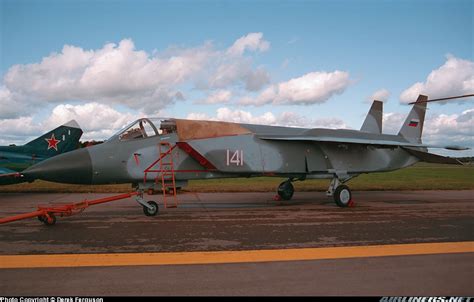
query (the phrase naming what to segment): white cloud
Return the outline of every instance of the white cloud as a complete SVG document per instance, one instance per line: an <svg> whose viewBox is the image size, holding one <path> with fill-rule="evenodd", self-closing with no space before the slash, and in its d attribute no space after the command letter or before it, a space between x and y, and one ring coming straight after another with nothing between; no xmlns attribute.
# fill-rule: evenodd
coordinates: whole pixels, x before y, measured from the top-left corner
<svg viewBox="0 0 474 302"><path fill-rule="evenodd" d="M123 127L139 117L138 115L120 112L107 105L96 103L88 103L81 105L76 105L64 104L56 106L52 111L50 116L43 121L38 123L31 117L22 117L11 119L0 120L0 135L2 138L1 143L6 144L14 143L17 144L23 144L34 138L39 136L73 119L77 121L84 132L83 136L80 140L92 140L90 139L101 140L106 139Z"/></svg>
<svg viewBox="0 0 474 302"><path fill-rule="evenodd" d="M374 92L368 99L370 101L376 100L381 101L385 103L387 101L391 94L387 89L383 88Z"/></svg>
<svg viewBox="0 0 474 302"><path fill-rule="evenodd" d="M196 103L201 104L214 104L225 103L229 102L232 96L232 92L228 90L219 90L213 92L209 95L205 99L196 101Z"/></svg>
<svg viewBox="0 0 474 302"><path fill-rule="evenodd" d="M225 52L218 52L213 58L212 68L208 69L206 78L200 80L199 87L206 89L223 89L232 86L239 86L244 88L249 91L257 91L270 82L270 74L261 66L254 69L252 66L252 58L243 56L246 50L263 52L269 49L270 43L264 40L262 33L251 33L240 38Z"/></svg>
<svg viewBox="0 0 474 302"><path fill-rule="evenodd" d="M458 58L451 55L448 55L445 63L440 67L432 71L428 76L425 82L418 82L402 92L400 96L401 103L407 103L415 101L419 94L423 94L428 95L431 99L464 94L470 94L474 93L474 62Z"/></svg>
<svg viewBox="0 0 474 302"><path fill-rule="evenodd" d="M453 114L449 115L443 114L429 114L425 120L422 139L423 138L423 143L439 145L458 145L474 147L474 108L472 109L466 110L459 114ZM389 134L397 134L406 118L407 114L395 113L385 113L383 116L383 132Z"/></svg>
<svg viewBox="0 0 474 302"><path fill-rule="evenodd" d="M14 141L8 141L3 144L16 143L21 142L33 135L40 134L42 130L41 125L35 124L32 117L18 117L20 118L0 120L0 136L2 139L9 138L9 139L13 138Z"/></svg>
<svg viewBox="0 0 474 302"><path fill-rule="evenodd" d="M247 58L230 58L224 57L216 62L216 67L207 78L207 82L202 84L201 87L216 89L222 89L230 86L241 85L248 91L256 91L261 89L262 87L270 82L270 76L266 70L262 67L259 67L253 70L251 60Z"/></svg>
<svg viewBox="0 0 474 302"><path fill-rule="evenodd" d="M262 67L259 67L254 70L250 70L244 74L241 78L245 85L245 89L249 91L257 91L259 90L267 84L270 83L270 76L268 72Z"/></svg>
<svg viewBox="0 0 474 302"><path fill-rule="evenodd" d="M319 128L340 129L348 129L352 128L347 125L346 125L344 121L338 118L320 118L312 121L311 126L313 128Z"/></svg>
<svg viewBox="0 0 474 302"><path fill-rule="evenodd" d="M397 113L384 113L383 116L382 126L383 128L383 133L390 134L397 134L400 129L402 124L406 118L407 114Z"/></svg>
<svg viewBox="0 0 474 302"><path fill-rule="evenodd" d="M98 49L88 50L75 46L65 45L60 52L50 54L37 63L11 66L7 71L0 86L0 118L13 118L26 115L44 103L61 103L66 101L99 102L111 105L118 104L131 108L149 111L157 111L176 102L183 99L182 87L195 85L203 89L224 89L231 86L241 87L254 92L269 83L269 74L261 67L253 68L251 58L243 55L246 50L255 51L265 51L270 46L261 33L251 33L239 39L227 50L216 50L211 42L207 42L200 46L192 48L184 48L172 47L163 52L155 51L151 53L136 49L132 39L124 39L117 44L109 43ZM200 81L207 84L199 85Z"/></svg>
<svg viewBox="0 0 474 302"><path fill-rule="evenodd" d="M450 144L468 146L472 148L474 147L474 108L463 111L461 114L453 114L449 115L443 114L432 116L426 121L424 135L425 141L434 144L441 144L446 145Z"/></svg>
<svg viewBox="0 0 474 302"><path fill-rule="evenodd" d="M212 52L207 45L193 49L176 50L174 55L166 57L152 56L143 51L136 50L132 40L124 39L117 45L112 43L106 44L103 48L96 50L87 50L77 47L68 45L64 46L61 53L54 53L44 59L39 63L23 65L15 65L8 70L4 77L4 85L11 91L18 93L23 100L30 99L49 102L62 102L66 100L82 100L122 104L132 107L140 107L155 110L173 102L177 99L177 86L187 80L205 66Z"/></svg>
<svg viewBox="0 0 474 302"><path fill-rule="evenodd" d="M276 118L271 112L267 112L262 115L258 116L254 116L251 112L240 110L232 110L226 107L217 109L217 114L216 119L222 121L241 123L260 124L276 124Z"/></svg>
<svg viewBox="0 0 474 302"><path fill-rule="evenodd" d="M43 128L46 127L52 129L57 126L63 124L72 119L76 120L84 131L84 136L81 140L96 139L106 139L123 127L140 117L140 116L133 114L120 112L107 105L96 103L94 102L81 105L72 105L68 104L56 106L52 111L52 113L49 118L45 121Z"/></svg>
<svg viewBox="0 0 474 302"><path fill-rule="evenodd" d="M20 101L20 98L17 96L5 86L0 86L0 119L6 119L17 118L21 116L25 116L33 111L32 107Z"/></svg>
<svg viewBox="0 0 474 302"><path fill-rule="evenodd" d="M203 113L189 113L186 117L186 119L195 120L213 120L207 114Z"/></svg>
<svg viewBox="0 0 474 302"><path fill-rule="evenodd" d="M255 115L250 112L238 109L234 110L226 107L218 108L215 116L211 116L201 113L189 113L187 119L206 120L225 121L230 122L268 125L310 128L322 127L327 128L349 128L342 120L335 118L310 119L294 112L284 112L278 115L268 112L261 115Z"/></svg>
<svg viewBox="0 0 474 302"><path fill-rule="evenodd" d="M235 41L233 45L227 50L227 54L233 56L239 56L244 54L245 50L257 51L263 52L268 50L270 46L270 42L263 40L263 33L260 32L256 33L250 33L242 37Z"/></svg>
<svg viewBox="0 0 474 302"><path fill-rule="evenodd" d="M307 105L324 102L334 95L342 93L350 84L349 73L337 70L333 72L311 72L300 77L268 87L255 98L248 97L240 99L240 104L245 105L250 105L279 104L288 104Z"/></svg>

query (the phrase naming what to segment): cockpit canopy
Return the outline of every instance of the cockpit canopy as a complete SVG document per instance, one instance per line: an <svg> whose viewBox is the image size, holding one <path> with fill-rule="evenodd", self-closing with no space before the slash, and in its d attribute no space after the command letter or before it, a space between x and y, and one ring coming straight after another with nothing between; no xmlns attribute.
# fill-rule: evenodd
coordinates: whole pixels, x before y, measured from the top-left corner
<svg viewBox="0 0 474 302"><path fill-rule="evenodd" d="M109 139L109 140L117 139L122 141L146 138L156 136L171 134L177 132L176 123L174 119L158 118L141 118L121 130Z"/></svg>

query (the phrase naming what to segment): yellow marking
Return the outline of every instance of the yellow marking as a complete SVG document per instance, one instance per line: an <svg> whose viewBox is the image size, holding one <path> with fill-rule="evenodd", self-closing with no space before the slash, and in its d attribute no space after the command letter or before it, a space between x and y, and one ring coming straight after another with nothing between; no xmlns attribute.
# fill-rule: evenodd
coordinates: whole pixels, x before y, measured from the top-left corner
<svg viewBox="0 0 474 302"><path fill-rule="evenodd" d="M0 256L0 269L17 268L42 268L65 267L93 267L116 266L171 265L210 264L267 262L336 259L394 256L438 254L467 253L474 253L474 242L451 242L449 243L432 243L362 246L342 247L289 249L267 250L229 251L205 252L181 252L159 253L127 253L105 254L61 254L39 255L8 255Z"/></svg>

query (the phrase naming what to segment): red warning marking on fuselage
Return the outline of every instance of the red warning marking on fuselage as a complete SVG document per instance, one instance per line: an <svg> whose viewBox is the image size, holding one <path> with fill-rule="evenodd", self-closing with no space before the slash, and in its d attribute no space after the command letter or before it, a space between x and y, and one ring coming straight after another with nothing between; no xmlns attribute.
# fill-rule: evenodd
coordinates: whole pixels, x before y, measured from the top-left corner
<svg viewBox="0 0 474 302"><path fill-rule="evenodd" d="M139 166L139 154L135 153L134 154L134 158L137 166Z"/></svg>

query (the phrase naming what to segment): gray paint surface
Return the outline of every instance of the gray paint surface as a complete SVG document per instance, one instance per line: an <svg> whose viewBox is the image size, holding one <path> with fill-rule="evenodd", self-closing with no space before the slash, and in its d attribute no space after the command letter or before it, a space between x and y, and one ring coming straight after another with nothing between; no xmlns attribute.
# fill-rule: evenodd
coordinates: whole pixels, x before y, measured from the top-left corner
<svg viewBox="0 0 474 302"><path fill-rule="evenodd" d="M421 159L428 158L445 162L442 158L424 156L427 146L421 143L421 135L426 107L426 103L416 103L409 114L398 135L380 134L382 103L375 101L370 110L361 131L342 129L312 129L214 122L215 127L229 126L225 135L208 137L204 133L200 136L200 131L206 131L205 127L198 127L199 131L181 142L179 129L174 119L141 119L103 144L91 147L85 151L76 151L47 160L32 167L24 172L26 176L59 182L104 184L111 183L142 183L152 185L159 173L148 173L145 180L145 172L159 157L159 143L168 142L175 147L171 153L177 180L202 179L229 177L279 176L293 178L339 178L343 181L361 173L391 171L412 165ZM154 129L147 134L135 126L143 123ZM200 123L195 121L193 125L213 127L213 122ZM185 144L191 151L186 151L177 146L176 143ZM228 129L238 129L240 134L232 135ZM78 165L70 162L80 162L84 171L78 171ZM87 151L90 161L85 160ZM424 96L419 97L420 102L424 100ZM153 169L160 168L158 163ZM165 127L171 131L164 132ZM406 150L411 147L412 153ZM129 139L132 134L135 138Z"/></svg>

